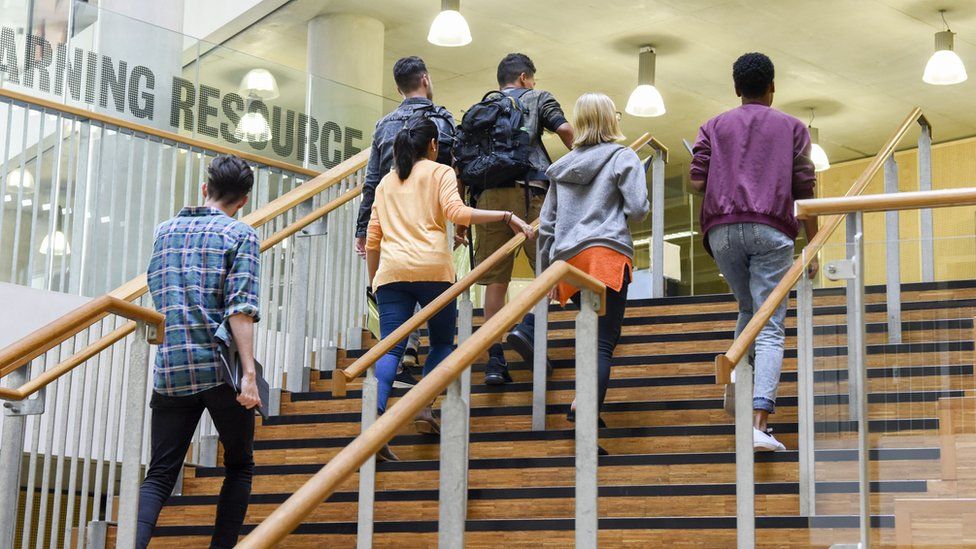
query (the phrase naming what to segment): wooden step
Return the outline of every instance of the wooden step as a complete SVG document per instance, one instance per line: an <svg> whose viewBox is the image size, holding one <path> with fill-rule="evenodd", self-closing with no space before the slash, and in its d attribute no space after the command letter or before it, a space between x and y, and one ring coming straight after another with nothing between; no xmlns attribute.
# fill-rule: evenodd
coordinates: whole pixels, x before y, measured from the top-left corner
<svg viewBox="0 0 976 549"><path fill-rule="evenodd" d="M610 548L689 546L708 548L734 548L736 541L735 516L721 517L698 517L612 518L602 520L599 535L599 547ZM573 521L568 519L516 519L488 521L469 521L465 538L465 546L474 549L496 549L500 547L521 547L564 548L574 546ZM762 517L757 520L757 547L828 547L834 543L859 539L854 516L830 517L818 520L811 529L811 520L803 517L787 516L783 517ZM373 547L388 549L437 547L436 521L376 523L372 543ZM355 523L308 523L300 526L277 547L286 548L330 547L356 547ZM151 547L187 549L197 547L207 547L210 527L159 527L158 538ZM889 545L894 537L892 516L881 516L871 533L873 544Z"/></svg>
<svg viewBox="0 0 976 549"><path fill-rule="evenodd" d="M726 516L735 514L735 486L731 484L702 484L698 485L669 485L606 487L600 490L599 507L600 517L627 518L636 515L651 517L686 516ZM574 486L561 487L471 490L468 499L468 520L484 520L511 518L539 519L570 518L574 516ZM438 520L438 492L434 490L397 491L377 492L374 512L376 521L413 521ZM158 526L203 525L213 524L217 496L174 497L159 518ZM757 516L799 515L799 486L795 483L762 483L756 486ZM848 515L858 508L857 482L822 482L817 485L819 515ZM927 496L925 480L875 483L872 496L872 511L876 514L894 514L896 498ZM307 522L355 522L357 518L358 493L337 493L308 516ZM290 495L282 493L256 496L249 507L245 524L255 524L263 520Z"/></svg>

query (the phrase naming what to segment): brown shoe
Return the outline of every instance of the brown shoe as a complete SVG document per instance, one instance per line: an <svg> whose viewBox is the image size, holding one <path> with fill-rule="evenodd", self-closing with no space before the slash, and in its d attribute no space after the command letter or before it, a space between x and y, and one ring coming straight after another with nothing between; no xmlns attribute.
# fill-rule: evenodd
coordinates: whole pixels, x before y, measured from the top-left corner
<svg viewBox="0 0 976 549"><path fill-rule="evenodd" d="M401 461L398 457L390 448L388 444L382 447L377 453L376 456L378 462L390 462Z"/></svg>
<svg viewBox="0 0 976 549"><path fill-rule="evenodd" d="M440 426L438 420L433 416L432 408L428 406L415 416L414 424L417 432L423 434L431 434L440 435Z"/></svg>

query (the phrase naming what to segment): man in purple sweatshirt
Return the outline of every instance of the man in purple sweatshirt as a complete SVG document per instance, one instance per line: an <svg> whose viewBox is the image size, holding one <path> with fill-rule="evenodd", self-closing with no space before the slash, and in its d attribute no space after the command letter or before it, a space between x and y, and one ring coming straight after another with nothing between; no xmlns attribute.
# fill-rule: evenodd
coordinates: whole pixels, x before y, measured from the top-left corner
<svg viewBox="0 0 976 549"><path fill-rule="evenodd" d="M701 126L694 148L690 172L691 186L704 194L700 220L706 250L711 254L738 302L739 314L735 333L737 337L791 266L795 240L799 231L799 224L793 213L794 200L814 197L815 174L810 155L811 140L808 130L800 120L771 108L775 88L773 63L765 54L747 52L733 64L733 77L736 95L741 98L742 105L713 118ZM765 451L784 450L784 446L767 432L767 418L774 410L784 351L786 301L784 300L757 337L751 358L754 365L754 449ZM807 239L812 239L817 231L816 219L804 222ZM726 389L726 410L731 411L734 402L730 384ZM810 264L809 273L812 278L819 267L815 258Z"/></svg>

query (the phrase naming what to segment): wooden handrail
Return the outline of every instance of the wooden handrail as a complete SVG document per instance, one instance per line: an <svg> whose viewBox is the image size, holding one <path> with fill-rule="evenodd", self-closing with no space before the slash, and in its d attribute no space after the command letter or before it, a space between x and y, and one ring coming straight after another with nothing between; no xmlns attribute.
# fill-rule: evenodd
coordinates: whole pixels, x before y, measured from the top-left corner
<svg viewBox="0 0 976 549"><path fill-rule="evenodd" d="M295 188L269 203L245 216L241 221L249 224L257 229L280 215L333 186L365 166L370 151L364 150L307 182ZM127 301L134 300L148 291L145 272L135 277L108 294ZM291 235L317 220L306 215L281 231L294 229ZM343 201L334 200L317 210L324 215L355 197L359 191ZM267 240L274 239L280 232ZM328 205L333 205L332 209L327 209ZM343 195L348 196L351 190ZM267 248L262 245L262 251Z"/></svg>
<svg viewBox="0 0 976 549"><path fill-rule="evenodd" d="M338 197L314 210L266 239L261 244L260 250L263 252L267 250L325 216L339 207L351 201L361 194L362 186L357 186L347 191Z"/></svg>
<svg viewBox="0 0 976 549"><path fill-rule="evenodd" d="M772 316L775 310L788 296L791 289L804 274L809 263L816 256L839 226L844 217L839 215L824 217L824 223L814 238L810 240L800 257L796 260L765 301L755 313L747 325L725 353L715 357L716 384L727 384L731 382L731 372L749 349L762 329ZM869 165L855 181L845 196L849 197L858 196L881 169L887 158L895 152L895 148L915 122L928 126L920 108L915 107L898 127Z"/></svg>
<svg viewBox="0 0 976 549"><path fill-rule="evenodd" d="M801 200L795 202L795 211L797 219L809 219L825 215L836 215L857 212L875 212L964 206L976 204L976 187L966 188L868 195Z"/></svg>
<svg viewBox="0 0 976 549"><path fill-rule="evenodd" d="M556 261L542 273L511 302L505 306L392 406L373 424L342 450L238 544L238 548L264 548L273 547L298 526L304 518L331 494L370 457L374 454L423 408L427 406L470 366L484 350L500 338L507 329L521 318L560 281L567 281L580 288L596 292L601 298L601 312L605 305L605 287L603 283L563 261Z"/></svg>
<svg viewBox="0 0 976 549"><path fill-rule="evenodd" d="M116 126L140 133L183 144L189 147L207 150L222 154L235 155L249 161L268 166L313 177L321 173L301 166L266 158L262 156L233 149L197 139L135 123L126 120L66 104L39 98L7 89L0 89L0 97L5 97L14 101L35 105L45 109L54 110Z"/></svg>
<svg viewBox="0 0 976 549"><path fill-rule="evenodd" d="M396 344L421 327L431 318L476 283L486 272L508 256L515 253L524 242L526 238L524 234L516 234L503 246L497 250L430 303L415 314L388 336L384 338L346 368L334 371L332 378L332 396L345 396L347 384L361 375L373 364L396 346ZM648 143L667 154L667 149L649 134L645 133L631 144L630 148L636 151ZM533 228L538 225L539 219L532 222Z"/></svg>
<svg viewBox="0 0 976 549"><path fill-rule="evenodd" d="M91 301L24 337L0 351L0 378L28 363L110 314L142 322L154 328L150 343L163 343L165 317L156 311L113 297L105 295ZM137 326L133 321L104 336L94 343L16 389L0 389L0 398L11 400L22 400L133 332Z"/></svg>

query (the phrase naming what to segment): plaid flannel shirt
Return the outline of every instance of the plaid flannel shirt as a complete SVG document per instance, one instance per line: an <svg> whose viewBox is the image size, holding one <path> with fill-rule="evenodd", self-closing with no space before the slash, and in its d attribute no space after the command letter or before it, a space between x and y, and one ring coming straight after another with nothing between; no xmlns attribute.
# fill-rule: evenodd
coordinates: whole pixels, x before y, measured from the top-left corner
<svg viewBox="0 0 976 549"><path fill-rule="evenodd" d="M154 247L147 274L150 292L156 309L165 316L165 337L158 349L154 375L154 391L169 396L187 396L218 386L217 370L219 358L215 336L219 327L232 315L244 313L258 320L259 259L260 245L253 228L211 207L185 207L173 218L163 223L156 229Z"/></svg>

